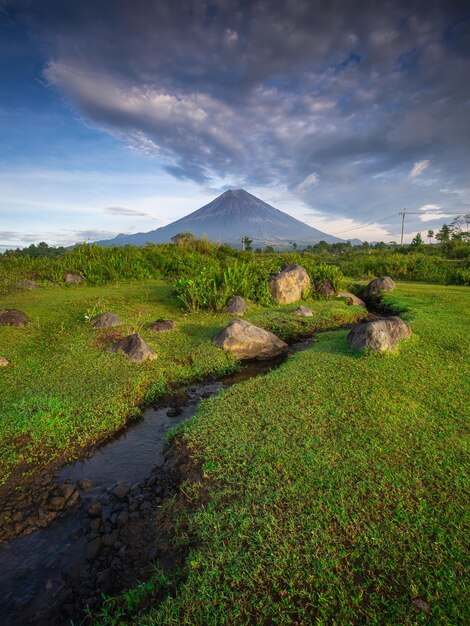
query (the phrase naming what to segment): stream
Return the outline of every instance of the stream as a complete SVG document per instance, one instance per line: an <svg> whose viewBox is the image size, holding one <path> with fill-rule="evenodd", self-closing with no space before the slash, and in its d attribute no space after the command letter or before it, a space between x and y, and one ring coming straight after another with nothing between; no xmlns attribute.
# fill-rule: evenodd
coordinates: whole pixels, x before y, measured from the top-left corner
<svg viewBox="0 0 470 626"><path fill-rule="evenodd" d="M102 593L115 593L129 586L139 577L149 572L149 563L159 558L155 518L164 498L176 491L179 480L165 456L165 442L168 431L193 416L200 401L216 395L232 385L268 372L285 361L286 357L276 360L247 363L234 375L191 385L179 392L167 405L146 409L141 418L95 450L91 455L63 467L53 480L58 484L72 485L76 493L76 502L43 528L13 539L0 548L0 624L4 626L56 624L84 623L83 610L86 605L98 609ZM305 349L310 343L306 341L290 345L289 354Z"/></svg>

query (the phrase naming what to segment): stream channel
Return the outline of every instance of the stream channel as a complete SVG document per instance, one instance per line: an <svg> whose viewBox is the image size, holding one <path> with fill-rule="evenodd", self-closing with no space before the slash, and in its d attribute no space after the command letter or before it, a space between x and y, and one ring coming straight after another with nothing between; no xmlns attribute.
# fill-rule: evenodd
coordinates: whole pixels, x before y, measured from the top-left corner
<svg viewBox="0 0 470 626"><path fill-rule="evenodd" d="M179 391L167 405L146 409L141 418L95 450L90 456L63 467L53 477L53 482L72 486L77 492L77 502L44 528L38 528L29 534L12 539L0 548L0 624L4 626L35 625L54 625L87 623L83 610L87 604L94 609L99 608L102 593L117 593L148 573L151 561L160 560L155 519L164 497L175 492L180 478L165 455L165 441L168 430L193 416L201 399L213 396L232 385L268 372L285 361L285 357L277 360L251 362L243 365L236 374L191 385ZM309 340L290 345L289 354L308 348Z"/></svg>

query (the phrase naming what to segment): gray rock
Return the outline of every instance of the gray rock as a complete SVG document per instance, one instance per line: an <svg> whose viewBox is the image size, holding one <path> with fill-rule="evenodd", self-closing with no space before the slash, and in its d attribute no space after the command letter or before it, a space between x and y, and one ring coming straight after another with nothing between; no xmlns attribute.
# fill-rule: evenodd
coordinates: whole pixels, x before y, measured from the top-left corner
<svg viewBox="0 0 470 626"><path fill-rule="evenodd" d="M234 315L242 315L246 312L247 308L246 302L244 298L240 296L233 296L227 304L227 313Z"/></svg>
<svg viewBox="0 0 470 626"><path fill-rule="evenodd" d="M9 365L10 363L11 362L7 359L3 357L0 357L0 367L5 367Z"/></svg>
<svg viewBox="0 0 470 626"><path fill-rule="evenodd" d="M237 358L241 360L267 360L281 355L287 353L288 345L273 334L246 321L241 319L235 319L230 322L227 327L218 334L213 342L219 347L230 352Z"/></svg>
<svg viewBox="0 0 470 626"><path fill-rule="evenodd" d="M93 560L97 557L101 550L102 546L102 541L100 537L96 537L87 543L86 552L86 557L89 561Z"/></svg>
<svg viewBox="0 0 470 626"><path fill-rule="evenodd" d="M167 332L173 330L177 325L175 321L171 320L158 319L149 325L148 329L154 332Z"/></svg>
<svg viewBox="0 0 470 626"><path fill-rule="evenodd" d="M21 311L14 309L4 309L0 311L0 325L7 325L15 327L24 327L28 325L31 321L27 315Z"/></svg>
<svg viewBox="0 0 470 626"><path fill-rule="evenodd" d="M371 281L363 290L362 295L366 299L379 295L381 292L385 292L392 291L396 286L395 282L391 278L387 276L383 276L378 278Z"/></svg>
<svg viewBox="0 0 470 626"><path fill-rule="evenodd" d="M301 305L303 306L300 306L296 309L293 312L294 315L302 317L310 317L314 316L312 310L308 307Z"/></svg>
<svg viewBox="0 0 470 626"><path fill-rule="evenodd" d="M301 299L302 293L311 288L311 281L306 269L298 265L289 265L282 268L280 272L270 277L269 282L269 289L272 296L275 301L280 304L287 304L295 302Z"/></svg>
<svg viewBox="0 0 470 626"><path fill-rule="evenodd" d="M123 482L119 482L114 488L112 492L115 497L121 500L122 500L126 497L130 490L130 489L129 485Z"/></svg>
<svg viewBox="0 0 470 626"><path fill-rule="evenodd" d="M315 285L315 289L318 294L324 297L332 297L336 295L336 293L332 281L329 279L324 279L322 280L316 281Z"/></svg>
<svg viewBox="0 0 470 626"><path fill-rule="evenodd" d="M122 320L113 312L108 311L103 313L92 318L90 321L91 326L98 329L102 328L106 328L118 326L122 324Z"/></svg>
<svg viewBox="0 0 470 626"><path fill-rule="evenodd" d="M101 526L101 520L99 517L95 517L90 523L90 529L95 532L98 532Z"/></svg>
<svg viewBox="0 0 470 626"><path fill-rule="evenodd" d="M342 292L338 292L337 297L339 298L343 298L346 300L346 304L350 305L361 306L365 307L366 306L363 300L351 293L349 292L340 291Z"/></svg>
<svg viewBox="0 0 470 626"><path fill-rule="evenodd" d="M348 343L352 350L357 351L361 351L368 349L374 352L379 352L394 351L398 343L402 340L411 336L411 329L409 325L399 317L393 316L392 317L380 318L367 323L360 324L353 328L348 335Z"/></svg>
<svg viewBox="0 0 470 626"><path fill-rule="evenodd" d="M73 273L66 273L64 277L64 281L68 284L77 284L81 283L85 281L85 279L83 276Z"/></svg>
<svg viewBox="0 0 470 626"><path fill-rule="evenodd" d="M138 334L132 334L118 341L109 348L109 351L114 352L122 351L129 356L130 360L134 362L140 362L153 359L157 357L157 355Z"/></svg>

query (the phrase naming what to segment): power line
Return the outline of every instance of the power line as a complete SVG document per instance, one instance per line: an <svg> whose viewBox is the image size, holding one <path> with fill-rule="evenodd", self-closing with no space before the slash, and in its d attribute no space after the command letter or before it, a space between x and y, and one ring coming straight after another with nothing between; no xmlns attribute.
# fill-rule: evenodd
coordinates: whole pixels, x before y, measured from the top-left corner
<svg viewBox="0 0 470 626"><path fill-rule="evenodd" d="M389 218L392 217L399 215L399 213L397 212L392 214L381 217L377 219L372 222L360 225L360 226L353 227L332 233L330 234L335 235L340 234L345 232L349 232L355 230L359 230L370 225L372 225Z"/></svg>

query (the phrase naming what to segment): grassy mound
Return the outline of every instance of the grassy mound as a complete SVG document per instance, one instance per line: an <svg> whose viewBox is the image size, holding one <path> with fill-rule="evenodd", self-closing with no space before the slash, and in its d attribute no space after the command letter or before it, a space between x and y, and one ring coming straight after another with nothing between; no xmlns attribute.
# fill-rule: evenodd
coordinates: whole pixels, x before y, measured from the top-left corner
<svg viewBox="0 0 470 626"><path fill-rule="evenodd" d="M95 624L118 624L122 620L139 625L188 624L462 624L469 621L465 590L466 541L468 536L468 442L467 433L469 292L465 288L416 285L401 285L388 299L412 325L414 335L393 355L355 355L348 350L345 331L322 334L310 349L297 355L265 377L249 380L202 404L195 418L184 427L182 438L204 470L205 482L182 486L192 507L174 512L175 542L190 549L186 569L178 584L161 574L118 599L109 601ZM167 590L167 601L151 606Z"/></svg>

